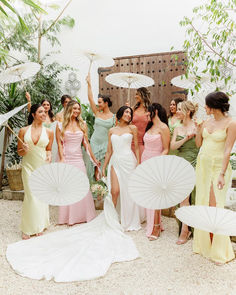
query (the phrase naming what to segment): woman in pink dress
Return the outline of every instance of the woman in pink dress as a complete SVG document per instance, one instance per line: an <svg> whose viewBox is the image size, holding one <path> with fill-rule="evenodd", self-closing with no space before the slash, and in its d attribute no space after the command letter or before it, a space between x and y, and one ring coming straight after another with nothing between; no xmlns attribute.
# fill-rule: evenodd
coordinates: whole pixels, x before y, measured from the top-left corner
<svg viewBox="0 0 236 295"><path fill-rule="evenodd" d="M58 123L56 133L60 162L62 162L75 166L81 170L86 173L85 165L83 159L81 144L83 144L90 154L93 161L98 165L98 163L92 152L91 148L88 142L87 133L87 127L81 116L81 108L79 103L72 100L67 105L63 115L63 123ZM84 222L88 222L92 220L96 216L94 204L92 196L90 190L84 199L74 204L67 206L63 206L59 207L59 216L58 223L71 225Z"/></svg>
<svg viewBox="0 0 236 295"><path fill-rule="evenodd" d="M143 139L145 132L146 127L148 123L148 108L151 102L150 101L150 92L144 87L137 89L137 91L135 97L136 103L133 108L133 117L132 124L136 126L138 130L138 143L140 152L140 156L141 158L144 148L144 144ZM132 149L134 153L134 142L132 142Z"/></svg>
<svg viewBox="0 0 236 295"><path fill-rule="evenodd" d="M168 120L167 116L166 111L159 103L153 103L148 109L150 116L150 120L147 126L145 135L144 136L144 150L141 158L141 162L157 156L163 155L167 155L169 151L170 137L170 132L168 126ZM156 240L160 235L161 230L164 230L161 227L161 210L156 210L146 209L147 223L146 234L150 241Z"/></svg>

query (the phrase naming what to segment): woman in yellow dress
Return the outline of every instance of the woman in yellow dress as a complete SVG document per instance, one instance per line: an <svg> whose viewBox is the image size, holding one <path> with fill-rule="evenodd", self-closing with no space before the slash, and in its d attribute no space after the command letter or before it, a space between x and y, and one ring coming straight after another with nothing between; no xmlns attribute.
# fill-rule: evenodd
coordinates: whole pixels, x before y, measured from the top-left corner
<svg viewBox="0 0 236 295"><path fill-rule="evenodd" d="M24 198L22 210L21 231L22 229L22 239L29 239L33 235L37 236L42 234L43 230L49 226L49 209L48 205L41 202L34 197L31 192L28 181L30 176L33 171L45 163L51 161L51 149L53 141L53 132L42 125L46 118L46 114L45 110L41 104L34 104L31 108L28 120L29 125L20 129L19 133L19 137L24 143L18 140L18 155L23 156L22 165L22 177L24 188Z"/></svg>
<svg viewBox="0 0 236 295"><path fill-rule="evenodd" d="M230 156L236 137L236 122L227 115L229 108L229 98L224 92L214 92L207 95L205 99L206 104L205 108L208 115L213 115L213 118L209 119L199 126L198 126L196 138L196 145L201 148L197 158L196 175L196 205L203 205L224 208L227 190L228 190L231 180L231 167L229 163ZM217 264L225 263L235 258L235 255L229 237L221 235L213 235L201 230L195 229L194 232L193 251L204 256L212 260Z"/></svg>

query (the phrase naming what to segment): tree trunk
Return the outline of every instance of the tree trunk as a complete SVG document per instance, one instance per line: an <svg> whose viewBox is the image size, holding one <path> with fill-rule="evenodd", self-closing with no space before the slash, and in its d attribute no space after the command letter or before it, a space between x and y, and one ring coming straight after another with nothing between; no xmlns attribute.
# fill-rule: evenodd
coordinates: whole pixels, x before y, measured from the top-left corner
<svg viewBox="0 0 236 295"><path fill-rule="evenodd" d="M3 174L4 170L5 158L5 154L7 147L8 135L8 131L7 127L5 127L4 134L4 139L2 153L1 165L0 178L0 191L2 187Z"/></svg>

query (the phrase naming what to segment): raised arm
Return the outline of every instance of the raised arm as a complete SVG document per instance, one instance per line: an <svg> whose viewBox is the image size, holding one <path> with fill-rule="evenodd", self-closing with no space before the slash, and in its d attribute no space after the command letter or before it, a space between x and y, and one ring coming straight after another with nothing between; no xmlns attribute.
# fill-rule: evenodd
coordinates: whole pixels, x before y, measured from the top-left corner
<svg viewBox="0 0 236 295"><path fill-rule="evenodd" d="M229 163L230 157L231 152L236 139L236 121L231 121L231 122L228 127L227 132L227 136L225 144L224 154L221 171L218 180L218 188L221 189L224 187L225 183L224 179L225 173Z"/></svg>
<svg viewBox="0 0 236 295"><path fill-rule="evenodd" d="M96 116L96 115L98 111L97 107L94 101L93 96L91 84L90 74L89 73L86 79L88 87L88 99L92 110L95 116Z"/></svg>
<svg viewBox="0 0 236 295"><path fill-rule="evenodd" d="M139 165L141 163L140 154L140 152L138 142L138 130L136 126L135 125L131 125L130 127L133 135L134 144L135 150L135 154Z"/></svg>
<svg viewBox="0 0 236 295"><path fill-rule="evenodd" d="M112 133L111 128L108 133L108 142L107 151L105 157L104 163L102 171L102 176L106 176L105 175L106 168L110 160L111 156L113 152L111 140L111 137Z"/></svg>
<svg viewBox="0 0 236 295"><path fill-rule="evenodd" d="M28 103L27 107L28 111L29 112L30 112L31 106L31 97L29 92L26 92L25 95L26 98Z"/></svg>
<svg viewBox="0 0 236 295"><path fill-rule="evenodd" d="M163 145L163 150L162 155L167 155L169 153L170 141L170 132L168 127L166 125L163 129L163 130L161 134Z"/></svg>

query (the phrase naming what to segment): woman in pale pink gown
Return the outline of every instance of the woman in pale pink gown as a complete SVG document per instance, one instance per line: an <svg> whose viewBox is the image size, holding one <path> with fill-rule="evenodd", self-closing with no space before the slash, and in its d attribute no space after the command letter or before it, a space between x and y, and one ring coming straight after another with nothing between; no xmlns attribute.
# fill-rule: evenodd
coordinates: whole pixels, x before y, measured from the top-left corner
<svg viewBox="0 0 236 295"><path fill-rule="evenodd" d="M87 137L87 130L86 124L83 120L81 116L81 111L80 104L75 101L70 101L67 106L64 112L63 123L58 123L56 133L57 138L60 161L77 167L85 173L86 173L86 170L83 158L81 146L83 144L90 154L92 159L95 164L99 164L93 154L89 145ZM90 190L87 195L80 201L74 204L67 206L63 206L59 207L59 213L58 224L66 224L71 225L84 222L88 222L92 220L96 216L94 204L92 196Z"/></svg>
<svg viewBox="0 0 236 295"><path fill-rule="evenodd" d="M167 155L169 151L170 137L170 132L168 126L168 120L167 116L166 111L161 105L157 103L153 103L148 109L150 116L150 121L147 126L145 135L144 136L144 150L141 158L141 162L157 156L163 155ZM163 228L161 225L161 210L156 210L146 209L147 223L146 234L150 241L156 240L160 235L160 233Z"/></svg>

